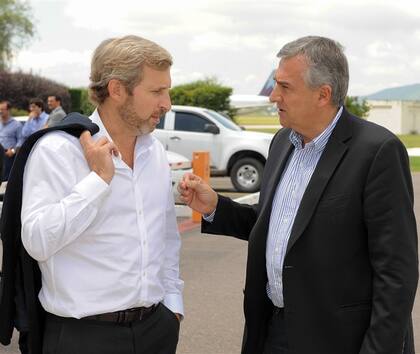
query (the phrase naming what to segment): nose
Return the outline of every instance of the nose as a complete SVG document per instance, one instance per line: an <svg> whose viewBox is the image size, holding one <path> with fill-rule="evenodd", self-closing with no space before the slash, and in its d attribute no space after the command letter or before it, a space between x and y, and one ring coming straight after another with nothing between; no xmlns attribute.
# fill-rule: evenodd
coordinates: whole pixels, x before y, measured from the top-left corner
<svg viewBox="0 0 420 354"><path fill-rule="evenodd" d="M162 111L168 112L171 108L171 101L170 97L169 92L165 94L164 94L160 103L160 107Z"/></svg>
<svg viewBox="0 0 420 354"><path fill-rule="evenodd" d="M269 99L271 103L275 103L279 101L280 99L280 95L277 84L276 83L269 97Z"/></svg>

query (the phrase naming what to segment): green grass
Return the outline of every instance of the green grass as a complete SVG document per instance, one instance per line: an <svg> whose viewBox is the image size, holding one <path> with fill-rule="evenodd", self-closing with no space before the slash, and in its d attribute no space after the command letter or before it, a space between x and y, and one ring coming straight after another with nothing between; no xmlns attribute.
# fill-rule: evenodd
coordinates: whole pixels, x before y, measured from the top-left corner
<svg viewBox="0 0 420 354"><path fill-rule="evenodd" d="M262 132L267 133L271 133L275 134L278 130L279 129L271 128L260 128L262 129L256 128L249 128L245 130L249 131Z"/></svg>
<svg viewBox="0 0 420 354"><path fill-rule="evenodd" d="M399 139L402 141L406 148L419 147L420 147L420 135L398 135Z"/></svg>
<svg viewBox="0 0 420 354"><path fill-rule="evenodd" d="M277 116L251 116L246 115L248 116L236 116L234 120L235 120L236 124L241 125L274 125L279 124L279 120Z"/></svg>
<svg viewBox="0 0 420 354"><path fill-rule="evenodd" d="M412 172L419 172L420 170L420 156L411 156L410 158L409 156L410 162L410 168Z"/></svg>

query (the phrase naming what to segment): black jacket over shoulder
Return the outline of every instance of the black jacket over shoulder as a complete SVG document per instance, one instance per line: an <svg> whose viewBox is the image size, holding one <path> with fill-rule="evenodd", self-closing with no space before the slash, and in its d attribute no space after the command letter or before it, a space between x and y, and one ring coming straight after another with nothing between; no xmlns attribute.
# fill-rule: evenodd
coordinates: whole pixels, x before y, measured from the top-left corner
<svg viewBox="0 0 420 354"><path fill-rule="evenodd" d="M414 354L411 315L418 279L418 253L416 223L413 210L413 190L406 149L396 137L384 128L353 116L344 110L333 131L306 189L296 215L287 247L282 273L286 331L290 354ZM276 189L293 147L289 139L290 129L282 129L274 137L264 171L258 206L251 207L242 205L220 196L213 223L202 222L202 232L229 235L249 241L244 299L245 325L243 354L262 354L269 320L273 306L267 295L266 243L273 200Z"/></svg>
<svg viewBox="0 0 420 354"><path fill-rule="evenodd" d="M11 171L4 199L0 224L0 230L3 247L2 275L0 287L0 342L4 345L10 344L17 312L24 314L28 322L30 354L41 354L45 313L38 299L38 295L41 288L41 274L37 261L30 257L22 245L21 236L21 217L23 176L26 162L33 146L42 136L52 131L61 130L79 138L83 131L88 130L93 136L100 129L86 117L78 113L70 113L59 125L41 130L34 133L24 142L17 155ZM15 300L17 292L23 294L24 304L17 305L25 307L17 309Z"/></svg>

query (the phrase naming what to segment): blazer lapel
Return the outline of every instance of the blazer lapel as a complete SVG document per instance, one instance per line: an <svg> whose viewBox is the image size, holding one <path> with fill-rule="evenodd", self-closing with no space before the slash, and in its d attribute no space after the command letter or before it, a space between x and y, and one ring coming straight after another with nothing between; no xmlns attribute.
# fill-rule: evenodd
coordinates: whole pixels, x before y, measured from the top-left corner
<svg viewBox="0 0 420 354"><path fill-rule="evenodd" d="M304 194L297 213L292 229L290 238L288 243L286 255L302 234L311 218L327 184L341 160L349 147L344 142L351 138L351 124L349 115L345 109L343 112L331 136L319 161Z"/></svg>
<svg viewBox="0 0 420 354"><path fill-rule="evenodd" d="M283 171L286 165L290 155L293 150L293 146L289 139L286 143L280 143L276 144L273 148L274 151L270 152L270 156L275 156L276 163L274 163L274 168L270 170L265 171L265 173L269 173L270 175L267 180L267 186L263 197L263 201L262 205L259 219L264 220L266 216L267 212L271 214L271 208L276 189Z"/></svg>

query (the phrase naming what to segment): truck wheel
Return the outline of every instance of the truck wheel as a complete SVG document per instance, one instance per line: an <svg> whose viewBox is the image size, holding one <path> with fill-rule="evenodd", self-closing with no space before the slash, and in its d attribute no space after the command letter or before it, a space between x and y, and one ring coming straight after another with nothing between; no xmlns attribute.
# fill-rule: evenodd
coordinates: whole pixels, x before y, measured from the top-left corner
<svg viewBox="0 0 420 354"><path fill-rule="evenodd" d="M260 161L254 158L242 158L235 162L230 173L231 181L236 190L242 192L254 192L259 191L261 183L263 170L264 166Z"/></svg>

